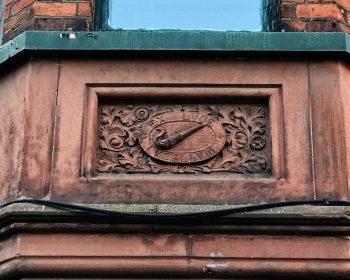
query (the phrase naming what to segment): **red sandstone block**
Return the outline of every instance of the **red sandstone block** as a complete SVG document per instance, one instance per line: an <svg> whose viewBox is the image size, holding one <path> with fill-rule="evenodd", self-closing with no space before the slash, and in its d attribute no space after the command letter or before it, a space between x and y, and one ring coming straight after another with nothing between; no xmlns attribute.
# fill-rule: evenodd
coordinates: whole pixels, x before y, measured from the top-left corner
<svg viewBox="0 0 350 280"><path fill-rule="evenodd" d="M252 258L256 259L267 258L285 258L326 259L336 259L347 258L349 244L349 240L335 237L320 237L306 238L302 236L294 237L267 236L259 237L231 235L218 235L214 238L209 236L201 235L202 236L194 235L191 238L191 253L193 257L210 256L214 257L233 256L243 258ZM337 250L332 249L337 247ZM215 254L214 252L221 252ZM37 242L39 242L39 237Z"/></svg>
<svg viewBox="0 0 350 280"><path fill-rule="evenodd" d="M62 3L42 2L44 3L39 2L35 2L33 6L33 11L36 16L74 16L76 15L77 7L77 3L69 2L71 3Z"/></svg>
<svg viewBox="0 0 350 280"><path fill-rule="evenodd" d="M80 2L82 3L78 3L78 16L92 17L90 16L92 16L92 10L91 3L89 2Z"/></svg>
<svg viewBox="0 0 350 280"><path fill-rule="evenodd" d="M187 239L185 235L175 235L171 234L155 235L138 235L126 236L114 234L115 235L97 235L91 234L79 235L59 234L48 235L44 237L32 234L22 235L19 242L20 242L21 253L31 255L39 253L43 256L61 256L70 254L75 256L94 257L98 251L101 257L152 257L160 256L167 257L185 257L187 254L186 245ZM31 246L35 244L38 246ZM43 247L39 245L44 244ZM341 253L336 250L338 254Z"/></svg>
<svg viewBox="0 0 350 280"><path fill-rule="evenodd" d="M297 6L296 14L297 18L317 19L322 18L344 19L342 12L338 5L334 4L303 4Z"/></svg>
<svg viewBox="0 0 350 280"><path fill-rule="evenodd" d="M34 2L36 1L34 0L22 0L15 2L12 7L12 13L13 15L16 14L33 3Z"/></svg>

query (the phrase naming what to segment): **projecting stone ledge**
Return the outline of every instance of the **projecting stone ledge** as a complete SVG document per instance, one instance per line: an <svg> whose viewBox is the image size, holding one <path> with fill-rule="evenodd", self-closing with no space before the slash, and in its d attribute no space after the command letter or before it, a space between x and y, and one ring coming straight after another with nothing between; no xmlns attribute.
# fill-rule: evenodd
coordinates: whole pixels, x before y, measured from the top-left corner
<svg viewBox="0 0 350 280"><path fill-rule="evenodd" d="M118 213L122 213L159 214L175 214L173 215L188 213L202 213L204 214L212 211L216 211L232 209L237 209L249 206L250 205L192 205L170 204L119 204L78 204L77 205L90 208L112 211ZM313 218L311 217L344 218L349 217L349 224L350 222L350 206L315 206L303 205L300 206L274 207L270 209L250 211L235 214L223 215L224 216L232 218L268 217L293 218ZM38 214L57 215L77 215L82 214L77 211L76 212L65 209L60 209L43 205L39 205L32 203L23 202L10 205L0 209L0 220L5 215L34 215Z"/></svg>
<svg viewBox="0 0 350 280"><path fill-rule="evenodd" d="M251 279L269 279L283 276L283 279L294 279L296 274L303 279L314 276L318 279L349 279L349 253L350 244L348 236L350 232L349 207L290 207L212 219L184 220L151 220L107 217L99 215L91 215L27 204L18 204L1 209L0 220L1 227L0 234L0 279L19 279L19 277L41 277L65 279L77 275L85 279L118 278L125 276L136 278L153 277L164 277L171 274L174 278L197 278L214 277L236 279L247 277ZM176 213L225 209L232 206L140 205L84 205L109 210L139 213Z"/></svg>
<svg viewBox="0 0 350 280"><path fill-rule="evenodd" d="M5 234L9 229L18 228L32 227L34 223L39 230L43 224L51 225L57 229L65 222L64 229L76 230L78 223L80 229L86 228L90 231L100 231L108 228L112 225L123 225L123 227L132 229L134 225L143 226L144 230L156 231L161 228L170 231L183 227L193 231L213 231L233 232L237 231L266 232L274 232L277 228L279 233L284 232L295 232L306 233L317 232L350 233L350 207L336 206L299 206L281 207L247 212L241 211L234 214L227 214L228 210L241 209L248 206L232 205L183 205L161 204L81 204L77 206L85 207L85 211L72 210L62 207L53 207L24 203L20 203L7 206L0 210L0 223L2 227L0 233ZM190 229L186 227L189 223L193 226ZM185 216L194 213L198 216ZM225 210L226 214L222 214L221 210ZM108 212L97 212L100 210ZM95 223L96 227L90 225Z"/></svg>

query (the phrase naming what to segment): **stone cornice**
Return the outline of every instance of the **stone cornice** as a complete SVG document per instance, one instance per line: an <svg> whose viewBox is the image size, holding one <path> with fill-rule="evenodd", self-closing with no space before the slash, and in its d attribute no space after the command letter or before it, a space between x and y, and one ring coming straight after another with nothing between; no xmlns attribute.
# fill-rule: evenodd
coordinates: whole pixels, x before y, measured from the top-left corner
<svg viewBox="0 0 350 280"><path fill-rule="evenodd" d="M113 225L123 231L127 230L136 231L143 227L143 232L183 232L220 232L231 233L235 232L270 233L277 232L310 234L315 233L350 234L350 222L349 217L350 207L318 206L300 206L286 207L229 215L221 217L205 217L198 219L150 219L134 218L136 219L93 214L57 209L49 207L25 203L21 203L6 207L0 210L0 236L14 231L19 232L34 228L38 230L66 231L71 232L78 229L88 232L108 232L109 228ZM84 206L127 213L140 213L175 214L193 212L202 212L239 207L236 205L181 205L159 204L94 204Z"/></svg>
<svg viewBox="0 0 350 280"><path fill-rule="evenodd" d="M115 279L125 275L134 279L152 277L162 278L166 274L178 279L214 277L236 279L268 279L280 277L293 280L296 274L305 279L313 276L319 279L349 279L348 256L350 224L348 217L349 207L291 207L227 217L208 221L165 223L159 222L147 223L93 216L40 206L25 204L19 204L2 209L0 215L0 279L17 279L28 276L33 277L38 276L56 279L78 275L87 279L100 279L101 275ZM218 206L184 205L130 205L104 204L99 208L123 211L154 212L204 211L222 208Z"/></svg>

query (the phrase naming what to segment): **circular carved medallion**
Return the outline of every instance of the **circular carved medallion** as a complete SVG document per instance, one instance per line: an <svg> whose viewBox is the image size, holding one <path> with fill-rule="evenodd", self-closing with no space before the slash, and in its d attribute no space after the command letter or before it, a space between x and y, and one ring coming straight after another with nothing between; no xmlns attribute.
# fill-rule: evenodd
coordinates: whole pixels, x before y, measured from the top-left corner
<svg viewBox="0 0 350 280"><path fill-rule="evenodd" d="M140 145L148 155L163 162L180 164L186 164L202 162L208 160L218 154L224 148L226 141L226 135L225 130L219 121L208 115L205 115L198 112L165 112L157 115L143 124L139 138Z"/></svg>

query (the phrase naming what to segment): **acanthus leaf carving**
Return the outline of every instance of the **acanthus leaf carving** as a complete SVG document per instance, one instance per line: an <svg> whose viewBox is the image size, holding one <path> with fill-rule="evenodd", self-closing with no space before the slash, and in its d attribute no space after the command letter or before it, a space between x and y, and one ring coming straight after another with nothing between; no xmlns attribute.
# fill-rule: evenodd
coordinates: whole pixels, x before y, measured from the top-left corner
<svg viewBox="0 0 350 280"><path fill-rule="evenodd" d="M210 105L203 104L175 105L104 105L100 107L100 113L97 170L101 173L138 173L207 174L219 172L242 174L269 174L271 164L269 142L267 107L263 105L220 104ZM171 148L161 151L158 147L150 146L151 155L140 146L140 137L143 137L145 123L160 119L165 117L179 116L183 113L196 116L208 116L201 127L207 125L208 129L202 131L202 140L206 138L210 128L216 130L215 126L210 127L209 123L219 122L222 127L225 135L217 139L223 139L224 143L223 147L216 145L214 149L220 149L215 155L211 148L205 152L210 153L203 161L188 159L188 164L183 160L178 162L176 157L180 157L185 155L179 147ZM202 129L196 124L198 128L192 129L185 124L180 124L173 120L173 124L164 127L172 131L171 135L178 135L177 131L194 131ZM152 153L156 154L161 152L169 154L173 153L173 159L169 158L165 162L161 159L153 158ZM189 134L187 141L177 145L186 147L190 144L195 147L195 136ZM195 152L188 152L190 157L195 157ZM176 125L180 127L172 129ZM170 149L175 149L175 153ZM154 142L150 141L150 145Z"/></svg>

